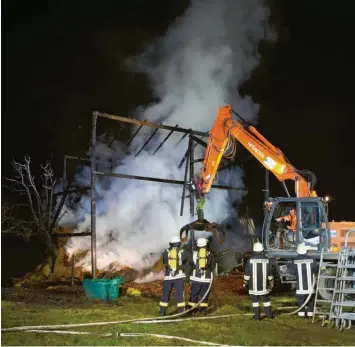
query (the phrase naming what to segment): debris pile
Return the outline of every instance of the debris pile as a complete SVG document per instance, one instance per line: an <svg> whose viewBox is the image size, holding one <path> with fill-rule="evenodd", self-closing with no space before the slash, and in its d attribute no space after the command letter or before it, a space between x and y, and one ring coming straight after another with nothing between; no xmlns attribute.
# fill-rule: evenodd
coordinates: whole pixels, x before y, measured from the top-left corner
<svg viewBox="0 0 355 347"><path fill-rule="evenodd" d="M64 247L67 241L66 237L57 240L57 257L56 264L53 274L51 271L50 265L47 261L41 264L33 271L20 278L14 279L15 287L40 288L48 288L52 289L61 286L65 287L74 284L81 286L81 283L84 278L91 278L91 273L82 269L79 265L82 258L86 255L87 251L80 254L75 254L75 258L69 256ZM113 278L119 276L124 276L124 283L121 287L121 294L134 296L138 294L147 297L160 297L162 292L162 282L164 275L164 267L161 257L152 267L143 271L137 271L131 268L123 267L119 264L113 263L106 269L97 271L97 278ZM240 273L232 272L228 276L218 277L214 282L212 290L216 295L235 294L239 293L242 289L243 280ZM185 283L185 292L189 294L191 283ZM68 233L68 230L58 230L58 232Z"/></svg>
<svg viewBox="0 0 355 347"><path fill-rule="evenodd" d="M212 289L212 293L218 295L218 296L232 294L237 294L243 292L243 278L241 274L232 273L228 276L218 277L214 282ZM143 283L138 283L134 282L130 283L126 283L121 286L122 290L122 294L125 295L127 291L131 291L134 289L140 292L142 296L147 297L160 297L162 293L162 288L163 284L162 281L153 281L155 282ZM191 283L185 283L185 293L189 293L191 288ZM174 294L174 290L172 294Z"/></svg>
<svg viewBox="0 0 355 347"><path fill-rule="evenodd" d="M15 287L36 287L36 288L61 285L70 285L73 283L80 285L84 278L91 278L91 272L83 269L80 265L80 260L86 256L89 250L84 251L71 256L66 252L65 246L69 238L67 237L61 237L56 240L57 256L53 272L51 268L51 259L47 259L42 263L37 266L34 270L19 278L12 278ZM97 278L113 278L119 276L123 276L126 284L137 280L141 282L147 282L157 280L162 278L161 273L164 267L161 258L152 267L143 271L138 271L128 267L123 266L117 263L112 263L107 269L97 269ZM59 227L57 233L71 234L72 229Z"/></svg>

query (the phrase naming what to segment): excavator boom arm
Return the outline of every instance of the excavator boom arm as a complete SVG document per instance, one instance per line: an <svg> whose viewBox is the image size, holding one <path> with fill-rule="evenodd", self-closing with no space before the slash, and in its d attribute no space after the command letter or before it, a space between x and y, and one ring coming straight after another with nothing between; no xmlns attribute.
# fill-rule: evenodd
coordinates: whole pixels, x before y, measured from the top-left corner
<svg viewBox="0 0 355 347"><path fill-rule="evenodd" d="M274 146L267 140L252 126L245 128L242 124L232 119L231 110L231 106L227 105L220 108L218 111L216 120L210 132L209 141L206 151L201 172L201 193L205 194L209 192L219 168L220 163L223 157L234 156L235 147L234 138L240 143L268 170L274 174L279 181L292 180L295 182L295 192L297 197L306 197L314 195L311 191L309 182L303 177L297 171L286 159L281 150Z"/></svg>

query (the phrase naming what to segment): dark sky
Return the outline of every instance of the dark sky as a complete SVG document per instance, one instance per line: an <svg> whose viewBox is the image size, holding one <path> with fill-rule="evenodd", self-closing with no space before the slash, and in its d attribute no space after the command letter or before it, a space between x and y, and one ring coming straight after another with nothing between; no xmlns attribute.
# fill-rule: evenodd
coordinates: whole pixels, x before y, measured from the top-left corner
<svg viewBox="0 0 355 347"><path fill-rule="evenodd" d="M148 103L151 97L144 77L123 70L123 58L140 51L142 45L158 35L163 35L171 20L186 9L188 0L73 1L33 1L5 0L2 4L2 130L2 177L11 174L10 158L21 159L26 152L32 157L36 165L53 155L55 171L61 176L64 153L82 156L90 139L91 113L94 109L128 117L136 106ZM353 84L355 79L354 64L355 5L352 1L304 0L273 0L273 14L280 36L279 42L273 47L264 49L262 62L250 81L243 86L240 92L250 94L261 106L258 128L269 140L280 148L297 168L314 170L318 179L316 189L320 196L328 194L334 198L330 207L330 218L338 220L355 220L353 197L355 192L354 137L354 117ZM247 200L252 212L261 211L264 170L252 159L243 163L246 173L246 183L250 191ZM273 192L277 195L282 193L277 182L273 181Z"/></svg>

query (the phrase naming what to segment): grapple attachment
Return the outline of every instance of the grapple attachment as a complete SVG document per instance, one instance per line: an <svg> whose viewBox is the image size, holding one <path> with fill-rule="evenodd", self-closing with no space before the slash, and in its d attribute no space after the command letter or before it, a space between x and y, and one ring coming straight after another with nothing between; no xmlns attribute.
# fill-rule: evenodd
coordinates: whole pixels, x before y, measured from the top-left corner
<svg viewBox="0 0 355 347"><path fill-rule="evenodd" d="M193 182L191 182L193 191L197 201L196 211L198 219L195 221L184 226L180 230L180 238L182 243L186 242L190 230L210 232L214 235L218 243L219 244L223 243L225 239L225 229L222 225L215 223L211 223L204 218L204 213L203 209L205 201L203 192L202 191L202 181L200 177L195 177Z"/></svg>
<svg viewBox="0 0 355 347"><path fill-rule="evenodd" d="M188 238L188 233L192 230L199 231L203 231L212 233L215 237L218 243L218 244L222 244L224 242L225 238L225 230L223 226L219 224L215 223L211 223L205 219L201 220L197 220L184 226L180 229L180 238L182 243L186 242Z"/></svg>

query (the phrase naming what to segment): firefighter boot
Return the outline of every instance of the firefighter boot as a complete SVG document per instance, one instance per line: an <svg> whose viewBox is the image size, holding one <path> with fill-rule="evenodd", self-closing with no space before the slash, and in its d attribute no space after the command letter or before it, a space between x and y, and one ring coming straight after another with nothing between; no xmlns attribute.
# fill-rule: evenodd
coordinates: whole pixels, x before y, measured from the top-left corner
<svg viewBox="0 0 355 347"><path fill-rule="evenodd" d="M267 307L265 307L265 313L267 318L271 319L275 318L275 314L272 313L271 306Z"/></svg>
<svg viewBox="0 0 355 347"><path fill-rule="evenodd" d="M254 315L253 319L256 320L260 320L260 308L258 303L253 303L253 309Z"/></svg>
<svg viewBox="0 0 355 347"><path fill-rule="evenodd" d="M185 307L186 307L185 303L178 303L177 313L181 313L185 311Z"/></svg>
<svg viewBox="0 0 355 347"><path fill-rule="evenodd" d="M198 308L194 308L194 311L193 309L191 314L193 315L191 316L195 316L199 315L199 309Z"/></svg>
<svg viewBox="0 0 355 347"><path fill-rule="evenodd" d="M201 316L205 316L207 313L207 308L205 307L201 307L199 312Z"/></svg>
<svg viewBox="0 0 355 347"><path fill-rule="evenodd" d="M168 303L166 302L160 302L160 316L166 316L167 311L168 307Z"/></svg>
<svg viewBox="0 0 355 347"><path fill-rule="evenodd" d="M272 319L274 318L274 314L272 312L271 306L264 306L265 313L267 317L267 318Z"/></svg>

